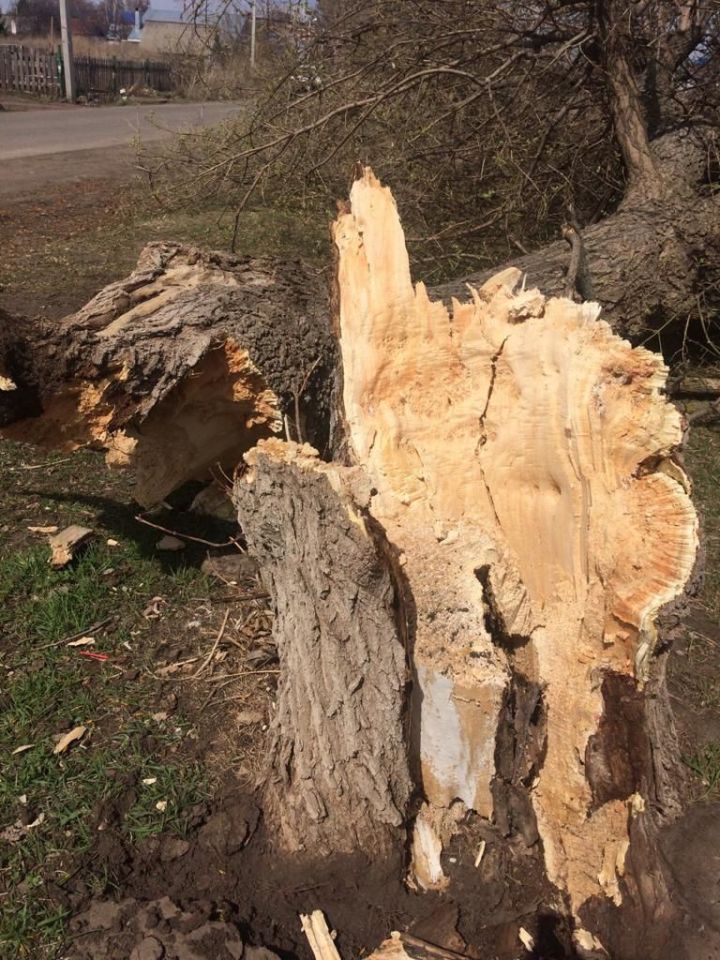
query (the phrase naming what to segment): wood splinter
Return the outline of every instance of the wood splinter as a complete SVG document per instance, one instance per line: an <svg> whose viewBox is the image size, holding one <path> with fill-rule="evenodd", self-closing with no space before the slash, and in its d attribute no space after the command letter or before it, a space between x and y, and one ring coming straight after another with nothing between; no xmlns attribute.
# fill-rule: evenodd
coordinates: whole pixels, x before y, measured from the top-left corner
<svg viewBox="0 0 720 960"><path fill-rule="evenodd" d="M302 929L306 936L310 947L316 960L342 960L335 946L332 934L328 928L326 920L321 910L315 910L310 915L300 914Z"/></svg>

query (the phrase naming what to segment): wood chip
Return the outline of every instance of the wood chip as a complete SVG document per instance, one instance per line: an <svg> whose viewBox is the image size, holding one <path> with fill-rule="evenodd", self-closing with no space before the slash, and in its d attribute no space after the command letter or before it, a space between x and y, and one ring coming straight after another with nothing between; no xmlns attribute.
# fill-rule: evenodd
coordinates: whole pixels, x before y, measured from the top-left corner
<svg viewBox="0 0 720 960"><path fill-rule="evenodd" d="M77 525L71 525L55 535L49 538L52 553L49 564L55 569L60 569L69 564L77 550L93 533L91 529Z"/></svg>
<svg viewBox="0 0 720 960"><path fill-rule="evenodd" d="M155 544L155 549L161 551L180 551L184 549L186 545L185 542L171 535L165 535Z"/></svg>
<svg viewBox="0 0 720 960"><path fill-rule="evenodd" d="M309 915L299 914L303 931L307 937L309 945L316 960L341 960L333 939L322 911L316 910Z"/></svg>
<svg viewBox="0 0 720 960"><path fill-rule="evenodd" d="M528 952L532 952L534 949L534 940L530 933L522 927L519 927L518 936L522 944Z"/></svg>
<svg viewBox="0 0 720 960"><path fill-rule="evenodd" d="M25 752L30 749L35 745L33 744L24 744L14 749L11 753L12 756L18 755Z"/></svg>
<svg viewBox="0 0 720 960"><path fill-rule="evenodd" d="M93 645L95 644L95 639L91 636L85 636L78 639L71 641L66 644L67 647L75 647Z"/></svg>
<svg viewBox="0 0 720 960"><path fill-rule="evenodd" d="M57 525L53 525L49 526L30 526L27 528L30 532L47 535L53 534L57 533L58 529L59 529Z"/></svg>
<svg viewBox="0 0 720 960"><path fill-rule="evenodd" d="M78 725L67 733L60 737L55 746L53 752L55 754L60 754L66 751L70 745L79 740L87 733L87 727L83 725Z"/></svg>

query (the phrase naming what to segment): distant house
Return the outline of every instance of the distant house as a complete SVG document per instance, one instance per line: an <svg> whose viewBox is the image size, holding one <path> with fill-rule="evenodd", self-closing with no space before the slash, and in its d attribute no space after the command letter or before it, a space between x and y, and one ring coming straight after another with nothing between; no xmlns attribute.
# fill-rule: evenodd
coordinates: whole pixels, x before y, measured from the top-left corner
<svg viewBox="0 0 720 960"><path fill-rule="evenodd" d="M192 11L186 12L175 9L157 9L151 5L143 15L138 9L135 15L135 24L128 37L128 41L138 43L150 53L154 53L199 50L208 45L217 29L217 24L209 21L205 18L195 18Z"/></svg>

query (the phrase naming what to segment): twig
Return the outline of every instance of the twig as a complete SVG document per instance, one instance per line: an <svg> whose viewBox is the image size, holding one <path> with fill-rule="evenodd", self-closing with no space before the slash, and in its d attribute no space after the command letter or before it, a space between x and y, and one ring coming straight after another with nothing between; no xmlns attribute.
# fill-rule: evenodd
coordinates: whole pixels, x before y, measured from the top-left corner
<svg viewBox="0 0 720 960"><path fill-rule="evenodd" d="M88 627L54 642L46 644L35 649L43 650L62 645L89 634L93 633L106 626L114 620L116 616L112 615L102 620L94 623Z"/></svg>
<svg viewBox="0 0 720 960"><path fill-rule="evenodd" d="M258 594L231 596L203 597L193 598L191 599L198 601L202 600L213 603L221 602L234 603L250 602L255 600L268 599L271 595L268 593L256 593Z"/></svg>
<svg viewBox="0 0 720 960"><path fill-rule="evenodd" d="M19 465L14 469L25 470L35 470L53 466L59 464L70 462L74 457L65 458L33 465Z"/></svg>
<svg viewBox="0 0 720 960"><path fill-rule="evenodd" d="M263 669L261 670L251 670L222 676L212 677L208 677L205 682L210 683L219 683L219 687L216 689L220 689L237 679L250 676L280 674L280 669Z"/></svg>
<svg viewBox="0 0 720 960"><path fill-rule="evenodd" d="M192 676L191 679L197 679L201 674L205 668L211 661L223 636L230 613L230 608L228 607L225 612L223 620L212 647L207 656Z"/></svg>
<svg viewBox="0 0 720 960"><path fill-rule="evenodd" d="M233 538L221 543L210 541L205 539L182 533L155 523L149 520L141 514L135 515L135 520L167 534L183 539L199 543L215 548L221 548L233 545L237 547L241 552L245 552L239 543L237 538Z"/></svg>

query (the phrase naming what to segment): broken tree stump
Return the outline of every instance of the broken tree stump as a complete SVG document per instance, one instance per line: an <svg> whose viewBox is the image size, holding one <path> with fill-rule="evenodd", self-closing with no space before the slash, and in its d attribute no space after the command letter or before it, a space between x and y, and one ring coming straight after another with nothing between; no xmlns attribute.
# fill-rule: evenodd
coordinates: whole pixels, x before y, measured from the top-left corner
<svg viewBox="0 0 720 960"><path fill-rule="evenodd" d="M58 323L6 320L0 339L0 425L3 436L69 450L90 444L107 450L108 463L135 469L138 502L152 506L189 479L205 477L215 463L230 471L259 439L288 430L296 440L298 432L322 451L329 441L334 346L328 326L325 290L316 273L300 263L205 253L180 244L156 243L146 246L132 275L107 287L77 313Z"/></svg>
<svg viewBox="0 0 720 960"><path fill-rule="evenodd" d="M378 738L397 756L404 750L423 804L414 820L411 879L425 889L447 886L442 850L470 811L542 848L547 876L575 919L577 949L600 949L597 903L621 904L632 836L653 833L655 821L678 810L672 785L673 733L669 725L656 624L660 612L682 595L695 563L698 525L677 453L682 443L682 418L662 393L667 373L660 357L624 342L599 316L599 307L524 289L518 270L508 269L448 308L411 281L403 233L391 193L367 169L352 188L350 208L334 224L338 290L337 332L342 366L342 444L346 466L328 464L280 441L264 442L247 459L251 470L236 482L235 499L249 544L270 566L270 584L279 612L276 628L282 670L270 801L281 777L285 807L275 820L288 846L297 849L303 817L313 821L303 845L322 850L341 837L360 846L370 831L357 828L356 810L392 783L387 765L375 764L364 781L344 779L347 764L376 758ZM408 680L403 708L379 711L363 703L348 708L356 691L398 685L397 650L405 650ZM359 627L349 640L349 626L370 612L376 642L370 651ZM367 571L384 598L359 588ZM652 856L639 840L637 861Z"/></svg>
<svg viewBox="0 0 720 960"><path fill-rule="evenodd" d="M133 276L112 286L56 328L33 323L3 333L0 348L0 419L6 436L69 447L91 442L137 471L139 501L149 505L217 463L231 471L244 453L247 470L236 474L233 497L249 548L260 560L274 601L280 680L264 809L278 846L313 857L361 852L378 860L409 850L409 883L422 890L453 888L448 845L462 843L462 825L479 821L491 841L482 869L501 871L500 842L531 851L555 912L570 917L579 956L616 955L635 960L690 926L656 840L680 809L674 769L678 759L664 679L665 646L658 635L657 621L681 599L695 563L698 525L679 456L684 424L664 394L667 372L660 358L619 338L599 315L599 307L527 289L518 270L506 269L447 305L411 279L402 227L391 194L366 169L332 230L337 254L336 314L330 323L324 287L307 267L202 253L169 243L147 247Z"/></svg>

